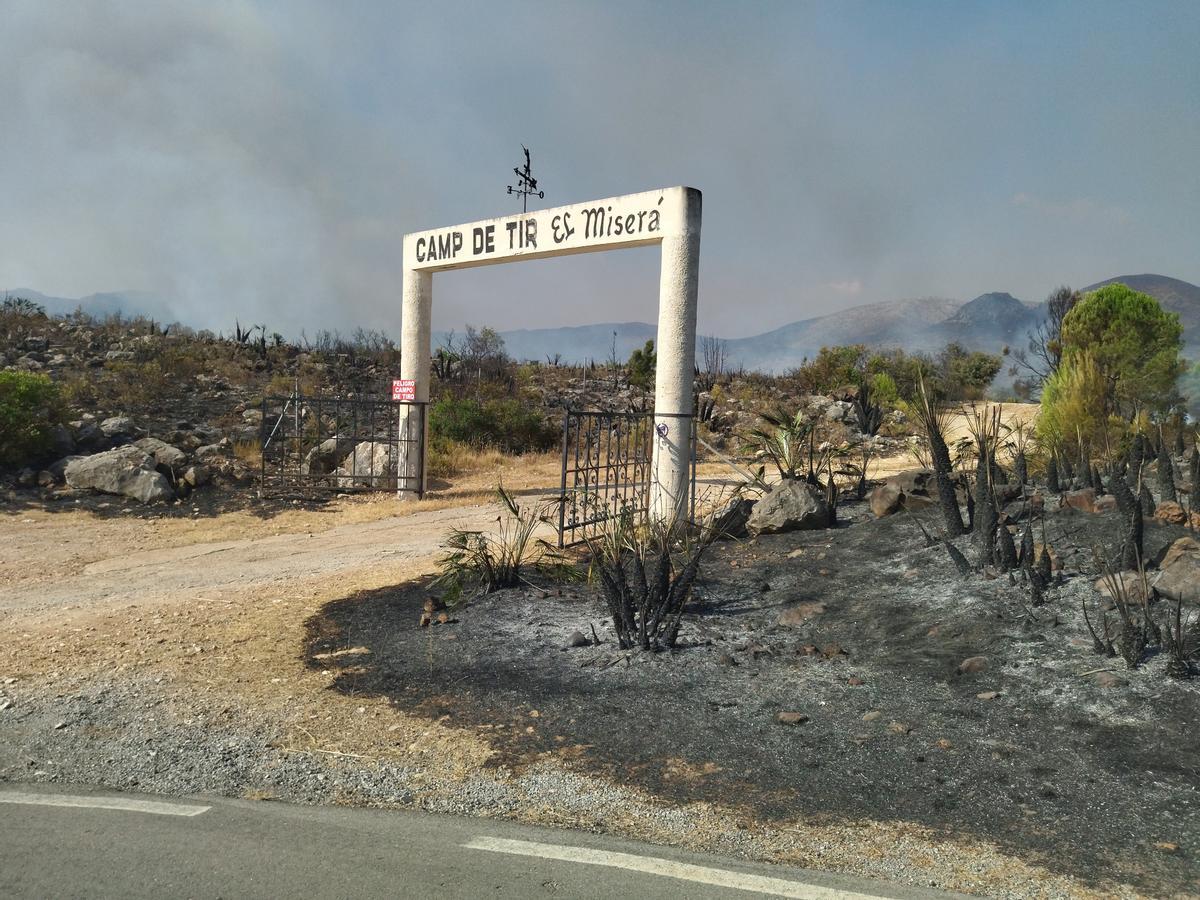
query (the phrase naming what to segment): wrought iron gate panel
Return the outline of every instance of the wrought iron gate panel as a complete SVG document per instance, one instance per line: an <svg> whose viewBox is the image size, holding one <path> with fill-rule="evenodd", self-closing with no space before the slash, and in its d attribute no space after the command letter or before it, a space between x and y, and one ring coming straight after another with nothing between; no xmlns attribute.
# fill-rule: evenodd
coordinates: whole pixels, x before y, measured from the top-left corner
<svg viewBox="0 0 1200 900"><path fill-rule="evenodd" d="M652 476L653 441L655 433L654 412L627 412L582 411L564 410L561 455L561 500L557 526L559 547L578 543L594 535L606 520L627 512L642 516L648 512ZM695 514L695 488L696 431L693 426L690 430L690 490L689 515ZM684 420L693 425L692 416L674 416Z"/></svg>
<svg viewBox="0 0 1200 900"><path fill-rule="evenodd" d="M285 397L263 398L261 434L261 492L263 496L312 496L315 492L410 491L419 495L423 494L423 437L427 404L374 398L347 398L293 395Z"/></svg>

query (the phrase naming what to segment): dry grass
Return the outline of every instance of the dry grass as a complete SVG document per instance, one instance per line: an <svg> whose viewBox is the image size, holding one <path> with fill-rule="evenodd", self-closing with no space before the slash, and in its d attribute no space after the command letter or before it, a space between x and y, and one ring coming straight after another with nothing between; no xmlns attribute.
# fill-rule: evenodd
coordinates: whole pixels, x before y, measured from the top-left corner
<svg viewBox="0 0 1200 900"><path fill-rule="evenodd" d="M260 468L262 463L262 455L260 445L258 441L236 441L233 445L233 452L236 457L247 465L256 470Z"/></svg>

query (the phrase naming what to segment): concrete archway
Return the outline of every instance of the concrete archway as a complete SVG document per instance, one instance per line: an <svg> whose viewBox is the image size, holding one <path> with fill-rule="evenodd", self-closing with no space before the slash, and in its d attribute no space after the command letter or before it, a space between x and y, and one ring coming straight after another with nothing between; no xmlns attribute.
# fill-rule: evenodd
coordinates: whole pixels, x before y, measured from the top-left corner
<svg viewBox="0 0 1200 900"><path fill-rule="evenodd" d="M403 238L403 318L401 348L401 378L414 382L416 402L429 402L433 276L435 272L557 256L651 245L661 245L655 403L655 436L649 509L658 519L669 520L687 513L692 412L702 199L700 191L689 187L673 187L408 234ZM421 471L421 485L401 484L401 494L424 491L424 466L408 468L402 458L399 471ZM401 452L424 454L428 436L427 424L419 442L402 445ZM407 433L405 418L414 413L407 407L402 414L401 433Z"/></svg>

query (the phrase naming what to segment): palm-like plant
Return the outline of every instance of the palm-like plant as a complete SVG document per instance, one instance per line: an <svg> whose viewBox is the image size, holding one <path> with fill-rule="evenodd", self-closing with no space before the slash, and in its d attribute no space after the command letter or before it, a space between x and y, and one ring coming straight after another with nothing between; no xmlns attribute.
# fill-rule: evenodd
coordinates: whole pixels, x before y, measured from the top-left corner
<svg viewBox="0 0 1200 900"><path fill-rule="evenodd" d="M794 415L781 411L773 413L760 413L764 426L752 430L747 437L747 450L764 454L775 466L782 480L794 480L801 477L800 472L807 462L811 470L814 427L798 410Z"/></svg>
<svg viewBox="0 0 1200 900"><path fill-rule="evenodd" d="M443 601L450 606L462 600L467 589L474 589L474 596L531 583L528 576L534 574L556 580L570 580L580 576L561 553L545 540L534 536L538 525L549 522L547 505L521 508L513 495L501 485L496 490L504 511L497 518L498 529L495 534L453 528L443 546L446 553L439 562L441 572L432 584L448 589Z"/></svg>

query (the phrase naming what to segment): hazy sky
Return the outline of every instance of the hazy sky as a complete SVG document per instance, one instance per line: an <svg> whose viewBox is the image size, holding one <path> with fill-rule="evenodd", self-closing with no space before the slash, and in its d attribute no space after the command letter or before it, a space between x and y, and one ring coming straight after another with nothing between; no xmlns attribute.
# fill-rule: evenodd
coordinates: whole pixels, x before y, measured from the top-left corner
<svg viewBox="0 0 1200 900"><path fill-rule="evenodd" d="M0 289L24 286L63 296L137 288L173 299L189 323L229 329L235 317L282 331L373 326L399 334L402 233L520 211L504 189L526 143L550 206L674 184L704 191L700 311L702 328L737 337L853 304L917 296L971 297L995 289L1039 300L1060 282L1079 286L1118 274L1157 272L1200 283L1200 3L1000 2L892 3L348 2L91 2L0 0ZM655 319L658 252L641 249L449 273L435 277L435 324L444 328L468 321L506 328Z"/></svg>

